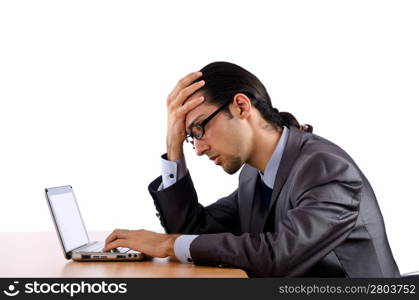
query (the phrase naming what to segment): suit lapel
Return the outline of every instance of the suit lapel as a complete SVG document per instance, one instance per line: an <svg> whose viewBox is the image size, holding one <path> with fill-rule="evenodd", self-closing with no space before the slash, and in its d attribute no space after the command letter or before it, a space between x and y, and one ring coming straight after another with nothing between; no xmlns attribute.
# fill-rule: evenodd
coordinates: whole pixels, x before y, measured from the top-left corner
<svg viewBox="0 0 419 300"><path fill-rule="evenodd" d="M303 137L303 132L295 127L294 126L290 126L289 136L286 144L283 155L281 159L279 168L276 175L275 182L268 212L269 213L276 201L287 179L291 169L294 164L295 160L299 154L300 150L302 135Z"/></svg>

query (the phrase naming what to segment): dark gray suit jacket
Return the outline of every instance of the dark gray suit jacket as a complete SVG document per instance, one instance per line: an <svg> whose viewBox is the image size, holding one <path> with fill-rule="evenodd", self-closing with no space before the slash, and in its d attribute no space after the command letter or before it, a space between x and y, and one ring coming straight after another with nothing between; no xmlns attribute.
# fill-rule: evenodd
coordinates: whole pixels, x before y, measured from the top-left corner
<svg viewBox="0 0 419 300"><path fill-rule="evenodd" d="M168 188L158 191L162 178L157 178L148 187L160 216L161 222L167 233L200 234L191 244L190 251L195 264L224 264L242 268L252 277L306 276L315 277L398 277L400 274L389 245L382 216L374 193L367 179L349 155L338 146L325 139L311 133L307 133L291 127L276 179L269 208L263 208L261 204L260 179L258 170L246 164L240 173L238 190L206 207L200 205L189 173L183 178Z"/></svg>

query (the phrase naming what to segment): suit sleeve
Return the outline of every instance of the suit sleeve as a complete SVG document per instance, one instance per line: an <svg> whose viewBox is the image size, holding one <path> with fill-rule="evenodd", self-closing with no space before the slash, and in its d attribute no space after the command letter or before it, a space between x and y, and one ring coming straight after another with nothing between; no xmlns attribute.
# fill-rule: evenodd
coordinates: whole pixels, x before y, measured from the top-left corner
<svg viewBox="0 0 419 300"><path fill-rule="evenodd" d="M161 223L167 233L200 234L207 233L232 232L237 234L239 229L238 219L237 196L237 189L228 196L220 199L211 205L204 207L198 203L198 199L189 171L186 175L174 184L167 188L162 190L157 190L162 181L161 176L154 180L148 187L159 215Z"/></svg>
<svg viewBox="0 0 419 300"><path fill-rule="evenodd" d="M319 155L312 158L303 165L292 180L296 184L291 193L292 209L288 210L285 218L276 224L275 232L256 234L245 233L240 235L235 235L230 233L210 234L199 235L191 244L190 250L193 261L198 264L228 264L244 269L250 276L261 277L301 276L315 264L342 242L349 234L356 223L359 206L359 194L362 187L362 180L356 169L349 163L342 158L330 157Z"/></svg>

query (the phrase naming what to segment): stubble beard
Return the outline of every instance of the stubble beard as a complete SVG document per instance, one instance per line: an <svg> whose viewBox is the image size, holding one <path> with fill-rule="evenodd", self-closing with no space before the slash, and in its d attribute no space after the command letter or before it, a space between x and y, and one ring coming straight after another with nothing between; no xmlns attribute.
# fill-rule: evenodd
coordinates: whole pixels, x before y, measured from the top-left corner
<svg viewBox="0 0 419 300"><path fill-rule="evenodd" d="M241 168L243 164L242 160L238 157L233 157L233 158L224 164L222 166L225 172L231 175L237 172Z"/></svg>

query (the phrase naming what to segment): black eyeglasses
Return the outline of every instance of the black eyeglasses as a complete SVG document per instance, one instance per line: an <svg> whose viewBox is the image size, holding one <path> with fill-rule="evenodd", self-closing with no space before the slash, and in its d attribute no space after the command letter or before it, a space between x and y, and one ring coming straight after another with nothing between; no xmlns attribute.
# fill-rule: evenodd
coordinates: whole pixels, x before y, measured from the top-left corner
<svg viewBox="0 0 419 300"><path fill-rule="evenodd" d="M192 124L190 127L190 132L186 137L186 142L191 143L194 147L194 139L200 140L203 136L205 133L205 127L208 122L212 119L222 110L230 104L230 101L228 101L211 114L205 119L201 122L196 124Z"/></svg>

